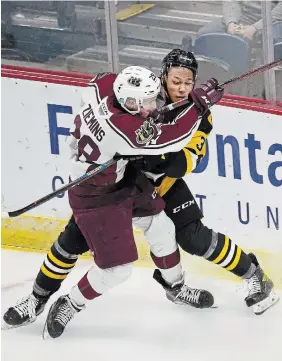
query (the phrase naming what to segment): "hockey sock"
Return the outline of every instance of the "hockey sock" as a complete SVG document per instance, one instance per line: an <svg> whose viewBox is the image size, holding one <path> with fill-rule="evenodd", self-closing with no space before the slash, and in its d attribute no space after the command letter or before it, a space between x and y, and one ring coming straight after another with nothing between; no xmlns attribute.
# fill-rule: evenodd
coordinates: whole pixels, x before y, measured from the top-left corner
<svg viewBox="0 0 282 361"><path fill-rule="evenodd" d="M177 250L169 255L161 256L158 257L151 252L151 257L156 266L158 267L161 273L163 278L166 282L167 284L171 285L181 279L183 275L182 267L180 263L180 253L178 247Z"/></svg>
<svg viewBox="0 0 282 361"><path fill-rule="evenodd" d="M203 256L207 260L216 264L224 268L234 274L242 278L249 278L255 273L256 267L252 262L251 258L237 245L226 235L212 231L212 241L208 249Z"/></svg>
<svg viewBox="0 0 282 361"><path fill-rule="evenodd" d="M127 264L105 269L100 268L96 265L92 266L90 270L83 276L76 286L72 288L69 294L70 299L74 301L79 305L83 305L87 303L87 302L96 298L107 292L114 287L118 286L129 278L132 272L133 266L132 262Z"/></svg>
<svg viewBox="0 0 282 361"><path fill-rule="evenodd" d="M69 253L63 249L57 241L52 245L50 250L46 256L38 274L34 283L33 288L33 295L41 297L49 297L60 288L61 284L71 271L75 264L78 258L78 255L74 255Z"/></svg>

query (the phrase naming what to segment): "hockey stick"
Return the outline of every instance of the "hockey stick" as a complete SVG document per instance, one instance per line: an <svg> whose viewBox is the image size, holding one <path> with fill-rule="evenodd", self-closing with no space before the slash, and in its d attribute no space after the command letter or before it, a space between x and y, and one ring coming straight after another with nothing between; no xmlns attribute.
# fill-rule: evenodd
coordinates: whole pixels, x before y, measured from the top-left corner
<svg viewBox="0 0 282 361"><path fill-rule="evenodd" d="M96 168L86 173L77 179L69 183L57 190L45 196L21 209L15 211L7 212L2 212L2 217L16 217L30 210L35 208L44 203L54 198L58 195L79 184L85 181L103 171L118 161L123 157L117 156L102 164ZM258 68L236 77L219 85L221 87L226 87L234 83L250 77L250 76L261 73L274 67L281 63L282 63L282 59L278 60L262 66ZM168 105L161 108L158 113L162 114L169 111L177 108L188 103L189 101L188 99L184 99L177 102Z"/></svg>
<svg viewBox="0 0 282 361"><path fill-rule="evenodd" d="M117 156L104 163L100 165L96 168L86 173L80 177L55 191L47 195L19 210L8 212L3 212L1 213L1 217L16 217L30 210L35 208L44 203L52 199L58 195L77 185L78 185L108 168L122 158L119 156Z"/></svg>
<svg viewBox="0 0 282 361"><path fill-rule="evenodd" d="M277 60L259 67L248 72L233 78L219 85L219 87L225 88L235 83L248 78L254 75L256 75L277 66L281 63L282 65L282 59ZM186 99L183 99L179 101L165 106L158 110L158 113L162 114L166 112L170 111L184 105L188 104L190 100Z"/></svg>

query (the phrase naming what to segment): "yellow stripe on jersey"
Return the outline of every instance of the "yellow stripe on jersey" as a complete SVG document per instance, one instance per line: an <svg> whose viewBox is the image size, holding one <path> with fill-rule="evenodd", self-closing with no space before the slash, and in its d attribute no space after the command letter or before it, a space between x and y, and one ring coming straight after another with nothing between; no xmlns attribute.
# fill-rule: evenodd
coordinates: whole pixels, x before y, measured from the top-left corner
<svg viewBox="0 0 282 361"><path fill-rule="evenodd" d="M238 265L241 255L242 251L243 250L239 247L237 247L237 250L235 258L233 262L227 267L226 266L226 270L231 271Z"/></svg>
<svg viewBox="0 0 282 361"><path fill-rule="evenodd" d="M52 254L51 249L48 253L48 257L57 265L64 268L69 268L73 267L75 262L71 264L65 263L59 260Z"/></svg>
<svg viewBox="0 0 282 361"><path fill-rule="evenodd" d="M200 156L202 158L206 153L206 141L207 135L203 132L198 130L194 135L190 141L182 150L184 153L186 160L186 168L185 175L186 175L192 172L195 167L196 167L198 159ZM193 152L191 150L192 148Z"/></svg>
<svg viewBox="0 0 282 361"><path fill-rule="evenodd" d="M68 274L60 275L54 274L56 273L51 272L48 270L47 269L43 264L41 267L41 271L48 277L54 279L64 279L66 278Z"/></svg>
<svg viewBox="0 0 282 361"><path fill-rule="evenodd" d="M220 262L223 259L227 252L229 247L230 240L228 236L225 236L225 241L224 246L222 250L216 259L212 261L212 262L216 264Z"/></svg>
<svg viewBox="0 0 282 361"><path fill-rule="evenodd" d="M213 125L212 118L212 114L210 114L207 119L208 119L209 123L212 125Z"/></svg>
<svg viewBox="0 0 282 361"><path fill-rule="evenodd" d="M162 182L160 186L156 187L156 190L157 192L161 197L168 192L168 191L173 185L176 181L177 179L175 178L165 177Z"/></svg>
<svg viewBox="0 0 282 361"><path fill-rule="evenodd" d="M198 130L194 135L190 141L185 147L185 148L189 148L193 149L195 153L199 156L204 156L206 153L206 144L207 134L206 134L203 132Z"/></svg>

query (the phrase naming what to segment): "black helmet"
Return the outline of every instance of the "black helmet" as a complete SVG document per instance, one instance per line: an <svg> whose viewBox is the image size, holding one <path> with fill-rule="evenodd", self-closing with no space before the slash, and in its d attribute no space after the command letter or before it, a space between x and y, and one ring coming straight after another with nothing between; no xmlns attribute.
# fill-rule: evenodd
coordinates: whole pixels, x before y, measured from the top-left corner
<svg viewBox="0 0 282 361"><path fill-rule="evenodd" d="M198 66L197 60L192 52L187 52L181 49L173 49L170 53L166 55L162 62L161 75L161 77L165 76L169 73L168 72L171 67L183 67L191 70L193 74L194 80L195 80L197 76Z"/></svg>

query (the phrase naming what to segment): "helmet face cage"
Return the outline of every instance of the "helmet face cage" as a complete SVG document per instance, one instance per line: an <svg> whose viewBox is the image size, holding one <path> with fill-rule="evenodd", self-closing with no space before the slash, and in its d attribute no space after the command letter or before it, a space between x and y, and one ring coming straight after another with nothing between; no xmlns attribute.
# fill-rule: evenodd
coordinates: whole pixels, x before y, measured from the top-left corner
<svg viewBox="0 0 282 361"><path fill-rule="evenodd" d="M117 99L121 106L127 111L133 115L140 113L143 106L144 99L149 99L155 97L159 94L161 85L158 77L153 73L149 70L145 68L136 66L133 66L126 68L120 73L118 75L114 83L114 92Z"/></svg>
<svg viewBox="0 0 282 361"><path fill-rule="evenodd" d="M185 50L179 49L174 49L168 54L167 54L162 63L161 74L162 82L165 75L166 77L171 67L182 67L191 70L193 74L194 81L196 80L198 69L198 64L193 53L184 51Z"/></svg>

